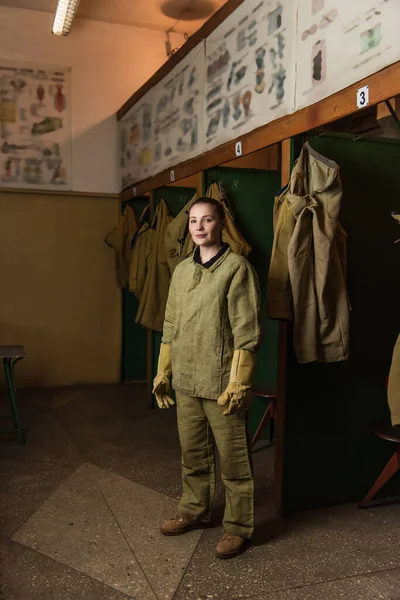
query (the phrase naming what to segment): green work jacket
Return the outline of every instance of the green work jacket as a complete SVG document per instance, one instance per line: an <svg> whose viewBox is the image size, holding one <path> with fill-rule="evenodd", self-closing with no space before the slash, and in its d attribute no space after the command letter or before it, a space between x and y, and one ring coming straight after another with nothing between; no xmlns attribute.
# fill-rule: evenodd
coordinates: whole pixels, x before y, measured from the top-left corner
<svg viewBox="0 0 400 600"><path fill-rule="evenodd" d="M260 311L260 296L258 276L246 258L228 249L214 264L207 269L194 261L193 257L187 258L176 267L171 282L166 309L162 343L172 345L172 387L181 394L210 399L218 399L229 383L233 351L242 349L256 353L261 342Z"/></svg>

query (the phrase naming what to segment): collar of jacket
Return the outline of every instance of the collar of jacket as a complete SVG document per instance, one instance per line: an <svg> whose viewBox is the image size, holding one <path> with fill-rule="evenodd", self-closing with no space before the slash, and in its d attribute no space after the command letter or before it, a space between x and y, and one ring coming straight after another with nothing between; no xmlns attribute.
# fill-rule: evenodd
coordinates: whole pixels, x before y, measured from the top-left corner
<svg viewBox="0 0 400 600"><path fill-rule="evenodd" d="M215 263L208 268L205 267L201 264L195 261L194 255L194 251L191 257L191 261L193 265L205 270L208 272L214 272L225 260L232 252L231 248L229 246L228 248L219 258Z"/></svg>
<svg viewBox="0 0 400 600"><path fill-rule="evenodd" d="M339 167L335 162L325 157L317 152L306 142L292 170L289 186L282 194L279 198L281 202L285 200L289 205L291 211L295 218L306 208L310 208L318 206L318 202L316 195L326 191L330 188L338 175Z"/></svg>

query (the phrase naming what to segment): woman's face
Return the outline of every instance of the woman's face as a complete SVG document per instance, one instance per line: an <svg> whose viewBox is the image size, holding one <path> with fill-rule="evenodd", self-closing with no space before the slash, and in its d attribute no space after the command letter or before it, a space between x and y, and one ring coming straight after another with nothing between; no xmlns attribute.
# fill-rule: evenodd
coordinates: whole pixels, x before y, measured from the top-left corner
<svg viewBox="0 0 400 600"><path fill-rule="evenodd" d="M200 203L193 206L190 211L189 218L189 230L192 236L194 243L200 246L210 246L220 244L221 240L221 235L223 227L223 222L218 214L216 207L214 205L205 203Z"/></svg>

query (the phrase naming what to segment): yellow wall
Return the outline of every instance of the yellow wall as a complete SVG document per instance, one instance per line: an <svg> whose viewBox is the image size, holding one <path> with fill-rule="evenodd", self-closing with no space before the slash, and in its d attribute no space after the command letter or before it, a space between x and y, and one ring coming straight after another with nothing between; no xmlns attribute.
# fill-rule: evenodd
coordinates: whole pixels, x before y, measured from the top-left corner
<svg viewBox="0 0 400 600"><path fill-rule="evenodd" d="M120 293L116 286L113 251L104 244L104 236L117 222L119 211L119 199L115 197L44 193L17 193L0 191L0 344L23 344L29 356L16 366L16 378L18 386L54 386L100 382L118 382L121 344L121 310Z"/></svg>

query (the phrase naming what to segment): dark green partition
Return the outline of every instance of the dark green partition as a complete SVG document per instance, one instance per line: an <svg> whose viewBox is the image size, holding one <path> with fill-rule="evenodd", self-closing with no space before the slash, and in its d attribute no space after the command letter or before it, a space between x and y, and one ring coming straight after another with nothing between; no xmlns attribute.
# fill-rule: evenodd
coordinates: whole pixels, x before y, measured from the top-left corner
<svg viewBox="0 0 400 600"><path fill-rule="evenodd" d="M126 382L146 380L146 368L147 336L145 331L142 327L135 323L135 319L139 304L135 295L127 290L122 289L122 332L121 381ZM131 206L138 218L149 201L149 197L138 197L128 202L124 202L121 207L122 213L128 203Z"/></svg>
<svg viewBox="0 0 400 600"><path fill-rule="evenodd" d="M400 143L376 138L371 140L335 135L315 134L296 142L308 140L313 148L339 164L343 190L341 221L348 235L348 289L352 307L351 317L350 360L344 363L299 365L293 353L290 332L289 336L286 378L285 425L285 441L283 459L283 507L287 510L310 508L362 499L394 450L390 444L378 439L369 432L372 421L389 418L385 385L395 340L400 330L400 248L393 243L399 236L398 227L390 215L393 210L400 211ZM393 487L400 483L399 473Z"/></svg>
<svg viewBox="0 0 400 600"><path fill-rule="evenodd" d="M152 199L154 210L162 198L164 199L168 207L170 213L172 217L176 217L181 210L194 195L197 189L193 188L176 186L166 186L156 189L152 194ZM157 370L158 359L161 342L162 334L157 332L153 332L152 337L152 360L153 368L152 379L155 375ZM152 397L153 408L157 406L154 397Z"/></svg>
<svg viewBox="0 0 400 600"><path fill-rule="evenodd" d="M262 295L262 306L265 307L266 285L273 238L273 225L272 221L274 197L280 186L280 173L276 171L269 171L220 167L216 167L206 171L206 188L214 182L221 182L223 186L233 210L237 227L252 249L249 259L259 275ZM276 388L278 328L276 322L268 320L264 308L263 313L263 320L264 340L258 358L254 386L260 388ZM261 419L266 407L266 401L255 397L250 413L249 423L250 431L254 433Z"/></svg>

